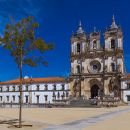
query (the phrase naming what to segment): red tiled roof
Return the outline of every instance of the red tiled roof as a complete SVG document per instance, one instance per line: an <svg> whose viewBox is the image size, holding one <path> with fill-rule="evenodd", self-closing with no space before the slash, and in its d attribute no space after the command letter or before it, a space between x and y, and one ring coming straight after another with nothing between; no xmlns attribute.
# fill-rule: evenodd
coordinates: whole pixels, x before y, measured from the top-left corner
<svg viewBox="0 0 130 130"><path fill-rule="evenodd" d="M23 79L23 84L27 84L36 83L51 83L54 82L52 83L57 82L65 82L65 78L59 77L49 77L47 78L29 78ZM3 82L0 82L0 85L9 84L7 85L12 84L19 84L20 80L21 79L14 79L16 80L11 80Z"/></svg>
<svg viewBox="0 0 130 130"><path fill-rule="evenodd" d="M130 78L130 73L126 75L128 76L126 77Z"/></svg>
<svg viewBox="0 0 130 130"><path fill-rule="evenodd" d="M130 80L130 73L127 74L123 77L121 79L122 81L129 80Z"/></svg>

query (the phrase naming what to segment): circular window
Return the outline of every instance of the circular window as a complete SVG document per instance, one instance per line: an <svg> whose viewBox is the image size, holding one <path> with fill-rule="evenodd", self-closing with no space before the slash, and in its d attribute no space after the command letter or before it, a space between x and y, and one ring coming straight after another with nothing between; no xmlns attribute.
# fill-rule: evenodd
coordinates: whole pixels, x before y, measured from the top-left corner
<svg viewBox="0 0 130 130"><path fill-rule="evenodd" d="M98 66L97 65L93 65L93 69L96 70L98 69Z"/></svg>
<svg viewBox="0 0 130 130"><path fill-rule="evenodd" d="M95 73L99 72L101 68L101 63L99 61L95 60L94 60L90 62L89 68L90 72Z"/></svg>

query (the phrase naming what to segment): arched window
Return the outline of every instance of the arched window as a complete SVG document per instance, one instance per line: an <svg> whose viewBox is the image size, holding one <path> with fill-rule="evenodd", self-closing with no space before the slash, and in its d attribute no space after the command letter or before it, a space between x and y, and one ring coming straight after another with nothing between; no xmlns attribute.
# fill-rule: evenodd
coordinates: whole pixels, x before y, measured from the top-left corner
<svg viewBox="0 0 130 130"><path fill-rule="evenodd" d="M77 73L80 73L80 67L81 66L77 65Z"/></svg>
<svg viewBox="0 0 130 130"><path fill-rule="evenodd" d="M115 71L115 64L113 63L111 63L112 71Z"/></svg>
<svg viewBox="0 0 130 130"><path fill-rule="evenodd" d="M97 43L95 39L93 42L93 49L97 49Z"/></svg>
<svg viewBox="0 0 130 130"><path fill-rule="evenodd" d="M80 44L78 42L77 47L77 52L80 52Z"/></svg>
<svg viewBox="0 0 130 130"><path fill-rule="evenodd" d="M115 49L116 43L115 45L115 40L113 38L111 41L111 49Z"/></svg>

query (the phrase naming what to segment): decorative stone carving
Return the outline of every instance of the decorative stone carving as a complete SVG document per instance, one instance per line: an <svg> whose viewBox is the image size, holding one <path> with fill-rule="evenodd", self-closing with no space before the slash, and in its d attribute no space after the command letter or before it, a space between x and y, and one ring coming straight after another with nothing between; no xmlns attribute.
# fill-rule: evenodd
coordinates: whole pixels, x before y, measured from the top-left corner
<svg viewBox="0 0 130 130"><path fill-rule="evenodd" d="M88 67L88 71L91 73L96 73L100 71L101 69L101 63L100 62L96 60L92 60L89 64Z"/></svg>

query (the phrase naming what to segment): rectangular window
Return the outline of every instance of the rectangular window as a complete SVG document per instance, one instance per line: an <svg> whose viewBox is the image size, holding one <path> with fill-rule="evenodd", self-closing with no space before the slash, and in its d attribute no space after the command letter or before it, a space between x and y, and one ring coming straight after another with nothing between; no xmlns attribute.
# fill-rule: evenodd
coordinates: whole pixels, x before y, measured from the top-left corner
<svg viewBox="0 0 130 130"><path fill-rule="evenodd" d="M20 91L20 86L18 86L18 91Z"/></svg>
<svg viewBox="0 0 130 130"><path fill-rule="evenodd" d="M130 95L128 96L127 97L127 101L130 101Z"/></svg>
<svg viewBox="0 0 130 130"><path fill-rule="evenodd" d="M65 89L65 85L63 83L62 86L61 90L64 91Z"/></svg>
<svg viewBox="0 0 130 130"><path fill-rule="evenodd" d="M54 83L53 87L54 86L53 90L56 91L56 85Z"/></svg>
<svg viewBox="0 0 130 130"><path fill-rule="evenodd" d="M25 96L25 102L28 103L28 96Z"/></svg>
<svg viewBox="0 0 130 130"><path fill-rule="evenodd" d="M13 94L12 98L13 96L13 103L15 100L15 96Z"/></svg>
<svg viewBox="0 0 130 130"><path fill-rule="evenodd" d="M48 89L48 85L45 85L45 91L49 90Z"/></svg>
<svg viewBox="0 0 130 130"><path fill-rule="evenodd" d="M115 64L113 63L111 63L112 70L114 73L115 69Z"/></svg>
<svg viewBox="0 0 130 130"><path fill-rule="evenodd" d="M60 97L60 93L58 91L57 96L58 100Z"/></svg>
<svg viewBox="0 0 130 130"><path fill-rule="evenodd" d="M113 38L111 41L111 49L113 49L114 51L115 47L115 40Z"/></svg>
<svg viewBox="0 0 130 130"><path fill-rule="evenodd" d="M15 86L13 86L13 91L15 91Z"/></svg>
<svg viewBox="0 0 130 130"><path fill-rule="evenodd" d="M6 96L7 100L8 103L9 101L9 96Z"/></svg>
<svg viewBox="0 0 130 130"><path fill-rule="evenodd" d="M36 88L37 91L39 91L39 85L37 85Z"/></svg>
<svg viewBox="0 0 130 130"><path fill-rule="evenodd" d="M77 72L79 75L80 71L80 67L81 66L77 65Z"/></svg>
<svg viewBox="0 0 130 130"><path fill-rule="evenodd" d="M130 89L130 84L127 84L127 89Z"/></svg>
<svg viewBox="0 0 130 130"><path fill-rule="evenodd" d="M39 102L39 95L36 95L37 101L38 104Z"/></svg>
<svg viewBox="0 0 130 130"><path fill-rule="evenodd" d="M80 48L81 50L80 46L80 43L78 43L77 46L77 52L80 53Z"/></svg>
<svg viewBox="0 0 130 130"><path fill-rule="evenodd" d="M8 85L6 90L8 93L9 89L9 88Z"/></svg>
<svg viewBox="0 0 130 130"><path fill-rule="evenodd" d="M54 90L52 95L53 99L55 99L56 96Z"/></svg>
<svg viewBox="0 0 130 130"><path fill-rule="evenodd" d="M49 101L48 100L48 95L45 95L45 102Z"/></svg>
<svg viewBox="0 0 130 130"><path fill-rule="evenodd" d="M20 102L20 94L18 97L18 101Z"/></svg>
<svg viewBox="0 0 130 130"><path fill-rule="evenodd" d="M0 87L0 91L2 92L2 87Z"/></svg>
<svg viewBox="0 0 130 130"><path fill-rule="evenodd" d="M2 101L2 96L0 96L0 101Z"/></svg>

